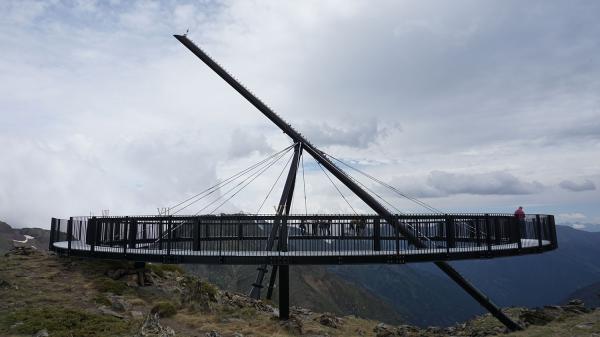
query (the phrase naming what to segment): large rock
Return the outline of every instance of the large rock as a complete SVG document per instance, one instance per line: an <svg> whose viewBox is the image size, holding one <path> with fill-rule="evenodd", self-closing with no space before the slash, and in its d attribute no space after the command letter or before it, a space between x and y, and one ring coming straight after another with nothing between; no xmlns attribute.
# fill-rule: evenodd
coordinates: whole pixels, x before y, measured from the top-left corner
<svg viewBox="0 0 600 337"><path fill-rule="evenodd" d="M314 319L317 321L322 325L337 329L343 322L342 318L337 317L334 315L329 313L325 313Z"/></svg>
<svg viewBox="0 0 600 337"><path fill-rule="evenodd" d="M171 328L166 326L162 326L160 323L158 314L148 314L144 322L141 327L139 332L136 337L168 337L175 336L175 331Z"/></svg>
<svg viewBox="0 0 600 337"><path fill-rule="evenodd" d="M304 333L304 327L302 322L299 318L295 316L291 316L288 320L282 321L281 320L280 325L290 332L294 334L296 334L300 335Z"/></svg>

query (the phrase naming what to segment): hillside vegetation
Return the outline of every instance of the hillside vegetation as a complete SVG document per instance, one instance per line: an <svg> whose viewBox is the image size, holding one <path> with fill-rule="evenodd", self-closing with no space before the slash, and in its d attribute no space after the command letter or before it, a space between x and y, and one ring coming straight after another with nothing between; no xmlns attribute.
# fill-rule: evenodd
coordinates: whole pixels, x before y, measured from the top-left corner
<svg viewBox="0 0 600 337"><path fill-rule="evenodd" d="M353 316L338 317L331 314L313 312L307 309L293 308L291 320L281 323L277 318L277 307L272 303L253 300L242 295L221 290L210 283L186 273L179 266L152 264L143 269L134 269L130 263L62 257L27 247L15 248L0 258L0 335L5 336L116 336L376 336L481 336L504 335L505 330L496 320L488 315L448 328L431 327L422 329L407 325L393 326ZM574 301L566 306L532 310L513 308L506 311L529 329L506 336L589 336L600 331L600 310L590 311Z"/></svg>

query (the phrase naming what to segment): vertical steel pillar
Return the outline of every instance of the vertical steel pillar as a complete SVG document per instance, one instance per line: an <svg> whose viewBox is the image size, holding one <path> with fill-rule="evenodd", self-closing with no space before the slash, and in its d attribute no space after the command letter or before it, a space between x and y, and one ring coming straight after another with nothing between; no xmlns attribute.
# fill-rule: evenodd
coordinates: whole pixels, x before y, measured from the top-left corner
<svg viewBox="0 0 600 337"><path fill-rule="evenodd" d="M54 251L54 245L56 228L56 218L51 218L50 234L49 245L49 251Z"/></svg>
<svg viewBox="0 0 600 337"><path fill-rule="evenodd" d="M289 206L291 203L299 160L303 148L301 143L296 143L294 150L294 155L288 174L280 200L277 211L277 215L289 215ZM264 276L267 271L267 265L263 264L257 268L258 272L257 277L249 294L250 297L257 299L261 297L260 292L264 278ZM279 226L287 226L287 222L275 220L274 224L270 232L265 249L269 251L272 250L275 238L280 232ZM282 239L279 235L278 245L278 249L282 248L281 243ZM274 283L274 279L272 276L271 278Z"/></svg>

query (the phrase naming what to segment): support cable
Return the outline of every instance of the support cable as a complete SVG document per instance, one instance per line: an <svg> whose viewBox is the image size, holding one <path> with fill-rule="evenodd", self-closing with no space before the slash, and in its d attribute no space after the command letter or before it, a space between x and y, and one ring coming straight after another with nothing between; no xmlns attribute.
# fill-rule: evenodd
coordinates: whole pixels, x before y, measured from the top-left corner
<svg viewBox="0 0 600 337"><path fill-rule="evenodd" d="M283 173L287 167L293 157L293 156L289 158L285 165L282 169L274 183L272 185L264 199L260 205L258 209L255 214L258 215L260 212L265 203L272 192L274 188L280 179Z"/></svg>
<svg viewBox="0 0 600 337"><path fill-rule="evenodd" d="M325 175L335 188L345 201L356 215L358 215L358 214L346 198L326 172L323 168L319 162L317 162L319 166Z"/></svg>
<svg viewBox="0 0 600 337"><path fill-rule="evenodd" d="M378 183L391 190L397 194L433 212L433 213L444 214L442 211L416 198L410 196L404 193L403 193L393 186L363 171L352 166L333 156L329 154L324 153L329 157L337 161L347 167L358 172L363 175L372 180Z"/></svg>
<svg viewBox="0 0 600 337"><path fill-rule="evenodd" d="M215 211L231 199L240 192L257 178L263 173L276 163L283 157L288 153L286 152L280 156L274 161L266 167L264 169L253 176L249 177L236 186L236 187L244 182L249 179L250 179L247 183L242 186L234 193L227 199L220 204L208 214L211 214L215 212ZM210 204L201 209L198 213L197 211L196 215L204 209L210 205ZM210 203L214 205L214 202ZM215 201L218 200L217 198ZM289 164L289 159L288 162ZM287 162L286 165L287 167Z"/></svg>
<svg viewBox="0 0 600 337"><path fill-rule="evenodd" d="M301 156L302 171L303 187L304 204L305 208L305 215L308 215L307 208L307 201L306 190L305 175L304 170L303 153Z"/></svg>
<svg viewBox="0 0 600 337"><path fill-rule="evenodd" d="M174 209L194 199L199 198L196 200L191 202L183 207L172 214L176 214L200 200L217 191L220 187L224 187L238 178L253 170L262 165L266 162L280 154L290 149L294 145L291 145L279 151L252 165L237 173L214 185L193 196L186 199L168 208L170 209Z"/></svg>

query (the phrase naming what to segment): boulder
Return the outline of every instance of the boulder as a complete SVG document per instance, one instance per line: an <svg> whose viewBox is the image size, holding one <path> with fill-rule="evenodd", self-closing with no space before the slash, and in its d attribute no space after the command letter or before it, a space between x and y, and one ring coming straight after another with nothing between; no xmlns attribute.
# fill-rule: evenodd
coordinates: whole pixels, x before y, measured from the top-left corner
<svg viewBox="0 0 600 337"><path fill-rule="evenodd" d="M136 337L166 337L175 336L175 331L171 328L166 326L162 326L159 321L159 317L158 314L148 314L144 322L141 327L139 332Z"/></svg>
<svg viewBox="0 0 600 337"><path fill-rule="evenodd" d="M304 333L304 329L302 321L295 316L291 316L288 320L282 321L280 323L281 326L293 334L298 334L300 335Z"/></svg>
<svg viewBox="0 0 600 337"><path fill-rule="evenodd" d="M376 333L376 337L390 337L395 335L395 332L390 328L383 323L378 323L372 331Z"/></svg>
<svg viewBox="0 0 600 337"><path fill-rule="evenodd" d="M40 330L33 335L33 337L49 337L49 334L47 330L45 329L41 329L43 330Z"/></svg>
<svg viewBox="0 0 600 337"><path fill-rule="evenodd" d="M343 322L344 321L340 318L334 315L329 313L325 313L314 319L317 321L322 325L337 329Z"/></svg>

